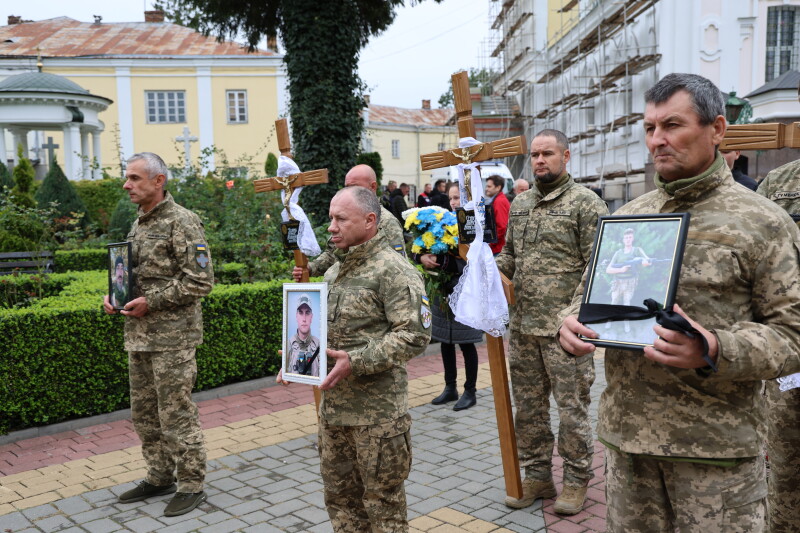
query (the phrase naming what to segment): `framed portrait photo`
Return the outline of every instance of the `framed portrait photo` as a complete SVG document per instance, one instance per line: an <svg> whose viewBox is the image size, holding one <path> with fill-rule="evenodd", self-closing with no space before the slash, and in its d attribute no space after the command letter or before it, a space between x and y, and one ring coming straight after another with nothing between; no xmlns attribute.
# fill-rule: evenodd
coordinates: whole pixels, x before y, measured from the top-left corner
<svg viewBox="0 0 800 533"><path fill-rule="evenodd" d="M130 242L121 242L107 245L108 253L108 272L109 300L114 309L121 310L128 302L132 300L132 290L133 284L131 268L131 252L132 248Z"/></svg>
<svg viewBox="0 0 800 533"><path fill-rule="evenodd" d="M285 283L283 290L282 377L286 381L316 385L320 385L327 375L327 360L326 356L327 338L327 283Z"/></svg>
<svg viewBox="0 0 800 533"><path fill-rule="evenodd" d="M689 222L689 213L624 216L603 216L599 218L597 232L588 271L579 320L600 335L597 339L582 338L588 342L601 346L641 350L655 341L657 337L653 329L657 319L653 316L642 318L636 315L648 315L645 300L652 300L662 309L671 310L674 302Z"/></svg>

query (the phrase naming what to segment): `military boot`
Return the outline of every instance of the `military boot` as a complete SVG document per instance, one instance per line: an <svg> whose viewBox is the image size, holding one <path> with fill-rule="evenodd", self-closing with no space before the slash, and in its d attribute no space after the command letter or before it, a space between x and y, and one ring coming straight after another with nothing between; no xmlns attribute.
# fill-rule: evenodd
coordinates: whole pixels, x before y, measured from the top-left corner
<svg viewBox="0 0 800 533"><path fill-rule="evenodd" d="M432 405L438 405L449 402L454 401L459 399L457 388L455 384L446 384L446 385L442 393L431 401Z"/></svg>
<svg viewBox="0 0 800 533"><path fill-rule="evenodd" d="M159 486L151 484L144 480L135 487L121 494L118 498L118 502L123 504L136 502L144 500L148 498L173 493L178 489L174 483L164 486Z"/></svg>
<svg viewBox="0 0 800 533"><path fill-rule="evenodd" d="M578 513L582 510L585 501L587 490L587 486L564 485L562 492L558 497L554 506L554 511L559 514L566 515L574 515Z"/></svg>
<svg viewBox="0 0 800 533"><path fill-rule="evenodd" d="M553 480L541 481L525 478L522 482L522 498L519 499L508 496L505 499L505 505L510 508L521 509L532 505L536 499L543 498L552 498L556 496L556 491Z"/></svg>
<svg viewBox="0 0 800 533"><path fill-rule="evenodd" d="M206 501L207 497L205 492L202 491L198 493L187 493L177 492L165 509L164 516L171 517L183 515L193 510L201 503Z"/></svg>

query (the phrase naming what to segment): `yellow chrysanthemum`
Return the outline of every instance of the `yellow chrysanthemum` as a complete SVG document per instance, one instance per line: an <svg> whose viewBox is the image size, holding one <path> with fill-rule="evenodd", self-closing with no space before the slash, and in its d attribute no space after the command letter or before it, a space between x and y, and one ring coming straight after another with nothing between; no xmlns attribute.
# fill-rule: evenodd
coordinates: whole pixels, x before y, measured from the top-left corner
<svg viewBox="0 0 800 533"><path fill-rule="evenodd" d="M420 246L416 245L412 245L411 251L415 254L420 254L418 253L422 252L422 248Z"/></svg>
<svg viewBox="0 0 800 533"><path fill-rule="evenodd" d="M437 221L441 221L444 215L444 213L442 212L437 212L435 215L435 217Z"/></svg>
<svg viewBox="0 0 800 533"><path fill-rule="evenodd" d="M417 213L416 211L410 214L409 214L405 221L405 222L404 226L406 230L409 230L412 224L415 225L419 223L420 222L418 218L417 217Z"/></svg>
<svg viewBox="0 0 800 533"><path fill-rule="evenodd" d="M445 226L446 231L451 234L455 236L457 236L458 232L458 226L456 225L447 225L449 226Z"/></svg>
<svg viewBox="0 0 800 533"><path fill-rule="evenodd" d="M450 234L449 233L445 233L442 238L441 240L450 247L454 247L456 245L456 241L454 237Z"/></svg>
<svg viewBox="0 0 800 533"><path fill-rule="evenodd" d="M426 231L421 237L427 249L430 249L435 243L436 239L434 235L430 231Z"/></svg>

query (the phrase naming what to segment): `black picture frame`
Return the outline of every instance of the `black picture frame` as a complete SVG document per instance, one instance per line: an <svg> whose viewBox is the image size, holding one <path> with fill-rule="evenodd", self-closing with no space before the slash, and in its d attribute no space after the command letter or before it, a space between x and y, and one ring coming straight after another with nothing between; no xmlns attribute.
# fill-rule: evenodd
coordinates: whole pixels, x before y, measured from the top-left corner
<svg viewBox="0 0 800 533"><path fill-rule="evenodd" d="M687 212L667 214L607 216L599 217L593 250L590 258L582 302L582 306L589 304L599 304L644 307L644 300L651 299L667 310L671 310L674 303L687 235L690 216ZM581 338L598 346L638 350L653 344L657 337L653 329L655 317L636 320L614 319L585 324L598 334L598 339ZM631 240L629 249L626 241L629 234Z"/></svg>
<svg viewBox="0 0 800 533"><path fill-rule="evenodd" d="M126 242L112 243L107 245L108 255L108 290L109 300L113 308L117 310L124 309L124 306L133 299L132 295L133 285L133 275L131 267L132 251L132 246L130 242ZM117 267L118 263L122 267L120 273ZM121 283L117 283L120 276L122 277Z"/></svg>

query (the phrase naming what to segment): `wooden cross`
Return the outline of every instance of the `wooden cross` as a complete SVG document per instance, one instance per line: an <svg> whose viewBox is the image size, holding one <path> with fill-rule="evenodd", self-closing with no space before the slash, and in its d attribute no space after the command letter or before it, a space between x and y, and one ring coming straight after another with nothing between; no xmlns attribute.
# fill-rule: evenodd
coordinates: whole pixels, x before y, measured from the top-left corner
<svg viewBox="0 0 800 533"><path fill-rule="evenodd" d="M284 205L290 220L294 220L287 205L295 188L303 186L328 183L328 169L321 169L299 173L285 178L273 177L254 180L255 193L284 190ZM275 121L279 150L282 155L293 159L290 140L286 118ZM303 272L301 282L309 282L308 259L300 250L294 250L295 265L302 268Z"/></svg>
<svg viewBox="0 0 800 533"><path fill-rule="evenodd" d="M320 169L300 173L283 178L275 177L266 178L254 181L255 193L284 190L284 207L290 220L294 220L288 205L294 189L303 186L328 183L328 169ZM286 118L275 120L279 151L281 155L292 158L290 140ZM300 283L309 282L308 258L301 250L293 250L295 265L303 270ZM316 408L318 414L321 400L321 394L318 387L314 385L313 390Z"/></svg>
<svg viewBox="0 0 800 533"><path fill-rule="evenodd" d="M517 448L504 347L502 338L487 335L487 345L503 467L507 494L513 498L522 499L522 489ZM468 163L524 154L527 150L525 136L518 136L480 144L467 148L441 151L420 156L422 170L429 170L464 163ZM469 91L468 75L464 70L452 75L452 82L457 120L459 138L476 136ZM505 294L510 305L515 303L513 284L501 274ZM467 245L459 244L459 250L461 257L466 259Z"/></svg>
<svg viewBox="0 0 800 533"><path fill-rule="evenodd" d="M176 141L184 143L184 161L185 165L184 167L187 172L191 169L191 156L190 152L191 148L191 142L198 142L198 137L190 135L190 131L188 126L183 126L183 135L175 138Z"/></svg>
<svg viewBox="0 0 800 533"><path fill-rule="evenodd" d="M800 148L800 122L795 122L790 124L774 123L742 124L729 125L718 149L725 150L754 150L777 149L786 147L793 148Z"/></svg>

